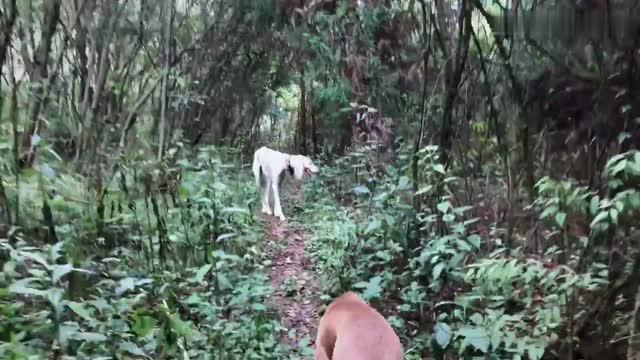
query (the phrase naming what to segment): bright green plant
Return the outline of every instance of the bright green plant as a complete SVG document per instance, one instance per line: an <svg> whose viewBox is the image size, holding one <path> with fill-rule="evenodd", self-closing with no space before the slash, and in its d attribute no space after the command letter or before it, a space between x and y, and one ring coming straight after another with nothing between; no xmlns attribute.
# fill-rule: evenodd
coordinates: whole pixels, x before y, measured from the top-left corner
<svg viewBox="0 0 640 360"><path fill-rule="evenodd" d="M176 158L175 165L180 174L173 201L159 187L172 168L157 167L149 161L129 159L109 188L108 207L104 213L104 234L106 241L94 240L96 232L94 207L79 207L78 218L67 224L55 225L60 241L53 245L32 246L32 232L0 241L0 257L4 260L0 280L0 357L17 359L46 357L53 352L68 358L97 358L104 356L176 357L206 359L274 359L286 357L290 350L280 344L278 335L287 331L267 313L266 300L272 293L263 264L260 225L251 212L255 191L252 179L220 160L220 150L202 147L193 159L183 153ZM58 172L52 177L43 177L42 193L46 194L57 181L56 191L70 189L68 178ZM68 197L51 200L54 219L61 213L67 214ZM108 241L117 242L118 246L111 248Z"/></svg>
<svg viewBox="0 0 640 360"><path fill-rule="evenodd" d="M565 266L550 268L545 264L536 260L524 260L503 258L504 251L497 251L489 258L481 260L468 266L464 279L470 290L460 295L451 303L436 304L437 307L452 309L441 314L434 328L434 334L437 345L440 349L454 348L457 352L475 354L486 354L491 358L500 359L506 357L540 359L548 346L560 339L560 332L565 321L567 305L578 291L594 291L606 284L606 266L596 267L601 271L594 273L578 274Z"/></svg>

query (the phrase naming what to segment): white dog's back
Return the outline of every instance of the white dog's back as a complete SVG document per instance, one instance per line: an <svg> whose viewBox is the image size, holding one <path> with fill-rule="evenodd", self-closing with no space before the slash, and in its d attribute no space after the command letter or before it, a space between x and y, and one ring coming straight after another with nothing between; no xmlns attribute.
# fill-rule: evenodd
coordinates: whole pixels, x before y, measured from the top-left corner
<svg viewBox="0 0 640 360"><path fill-rule="evenodd" d="M282 171L282 167L289 157L289 155L263 146L256 151L254 155L254 160L252 169L253 173L256 178L256 185L260 187L260 178L263 173L265 176L270 177Z"/></svg>

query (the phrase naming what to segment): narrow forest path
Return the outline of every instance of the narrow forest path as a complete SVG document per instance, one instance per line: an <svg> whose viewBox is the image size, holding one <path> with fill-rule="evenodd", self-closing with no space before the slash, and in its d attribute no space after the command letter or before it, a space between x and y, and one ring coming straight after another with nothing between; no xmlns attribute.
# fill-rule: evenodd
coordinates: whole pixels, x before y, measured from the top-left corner
<svg viewBox="0 0 640 360"><path fill-rule="evenodd" d="M311 238L301 229L295 226L290 219L283 222L272 216L263 216L265 240L269 242L267 250L272 263L268 273L274 292L270 300L269 307L277 313L285 326L290 330L295 330L294 336L282 336L281 342L288 344L299 354L308 338L308 345L312 345L315 338L321 294L317 279L313 271L311 261L306 252L307 241ZM296 215L289 215L291 219Z"/></svg>

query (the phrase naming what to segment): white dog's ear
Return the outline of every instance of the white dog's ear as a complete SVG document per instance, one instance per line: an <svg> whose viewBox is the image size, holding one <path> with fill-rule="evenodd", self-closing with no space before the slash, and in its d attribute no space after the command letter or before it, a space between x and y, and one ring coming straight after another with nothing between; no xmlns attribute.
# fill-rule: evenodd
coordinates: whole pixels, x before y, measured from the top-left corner
<svg viewBox="0 0 640 360"><path fill-rule="evenodd" d="M299 155L292 155L290 158L290 167L292 171L292 175L293 175L295 179L300 180L304 179L303 178L305 169L304 164L304 157L303 157Z"/></svg>
<svg viewBox="0 0 640 360"><path fill-rule="evenodd" d="M291 165L289 156L287 159L286 157L285 163L285 167L290 167Z"/></svg>

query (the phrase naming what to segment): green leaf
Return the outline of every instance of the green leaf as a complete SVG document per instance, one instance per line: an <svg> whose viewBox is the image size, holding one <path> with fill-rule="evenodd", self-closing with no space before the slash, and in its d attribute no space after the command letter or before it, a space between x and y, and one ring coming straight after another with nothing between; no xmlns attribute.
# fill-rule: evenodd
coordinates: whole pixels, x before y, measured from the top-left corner
<svg viewBox="0 0 640 360"><path fill-rule="evenodd" d="M557 214L556 212L555 219L556 223L562 228L564 228L567 215L566 213L562 212L558 212Z"/></svg>
<svg viewBox="0 0 640 360"><path fill-rule="evenodd" d="M51 148L49 147L45 150L51 154L59 161L64 161L60 155L54 150Z"/></svg>
<svg viewBox="0 0 640 360"><path fill-rule="evenodd" d="M63 298L64 296L64 291L60 288L56 287L52 287L47 290L47 298L49 301L55 312L56 316L59 316L63 312L64 308L65 302Z"/></svg>
<svg viewBox="0 0 640 360"><path fill-rule="evenodd" d="M135 315L133 325L132 327L135 333L140 337L145 337L156 327L157 321L155 318L149 316L143 315Z"/></svg>
<svg viewBox="0 0 640 360"><path fill-rule="evenodd" d="M476 325L481 325L483 322L484 318L481 314L477 313L472 314L469 319L470 320Z"/></svg>
<svg viewBox="0 0 640 360"><path fill-rule="evenodd" d="M392 165L386 165L385 168L386 173L391 177L397 177L398 173L398 170Z"/></svg>
<svg viewBox="0 0 640 360"><path fill-rule="evenodd" d="M381 227L381 223L378 219L374 219L374 220L370 222L365 230L364 234L367 235L372 232L380 228Z"/></svg>
<svg viewBox="0 0 640 360"><path fill-rule="evenodd" d="M440 212L445 213L446 213L450 206L451 206L449 202L447 201L445 201L438 204L437 203L437 208Z"/></svg>
<svg viewBox="0 0 640 360"><path fill-rule="evenodd" d="M441 164L435 164L433 167L434 171L435 171L443 175L446 175L446 172L444 166Z"/></svg>
<svg viewBox="0 0 640 360"><path fill-rule="evenodd" d="M538 344L534 344L527 347L527 352L531 360L539 360L543 357L545 349L543 345Z"/></svg>
<svg viewBox="0 0 640 360"><path fill-rule="evenodd" d="M139 346L134 343L126 341L120 343L119 347L120 351L129 353L133 355L144 357L146 354Z"/></svg>
<svg viewBox="0 0 640 360"><path fill-rule="evenodd" d="M120 284L115 290L116 295L119 296L126 292L126 291L134 289L135 285L135 279L130 277L125 278L120 280Z"/></svg>
<svg viewBox="0 0 640 360"><path fill-rule="evenodd" d="M52 280L53 284L55 284L64 276L70 272L73 271L73 266L70 264L65 264L63 265L55 265L52 274Z"/></svg>
<svg viewBox="0 0 640 360"><path fill-rule="evenodd" d="M603 211L599 213L598 214L592 221L590 225L590 227L594 227L595 225L599 223L603 220L607 218L609 214L608 211Z"/></svg>
<svg viewBox="0 0 640 360"><path fill-rule="evenodd" d="M27 278L21 279L17 281L10 285L8 290L12 293L24 295L44 296L48 293L46 291L29 287L33 282L37 282L39 279L31 277L32 278Z"/></svg>
<svg viewBox="0 0 640 360"><path fill-rule="evenodd" d="M400 176L399 182L397 188L399 190L404 190L407 188L410 181L409 177L403 176L401 178Z"/></svg>
<svg viewBox="0 0 640 360"><path fill-rule="evenodd" d="M237 235L236 233L226 233L220 235L216 238L216 242L221 242L231 238Z"/></svg>
<svg viewBox="0 0 640 360"><path fill-rule="evenodd" d="M188 340L191 336L191 326L180 318L178 314L168 314L170 328L174 330L179 336L185 336Z"/></svg>
<svg viewBox="0 0 640 360"><path fill-rule="evenodd" d="M223 213L241 213L245 214L250 215L250 211L244 208L234 207L227 207L222 210Z"/></svg>
<svg viewBox="0 0 640 360"><path fill-rule="evenodd" d="M39 169L42 175L48 178L48 179L52 179L55 178L56 173L54 172L56 171L46 164L42 164Z"/></svg>
<svg viewBox="0 0 640 360"><path fill-rule="evenodd" d="M31 178L37 174L38 173L36 169L32 168L26 168L21 171L21 173L22 177L27 178Z"/></svg>
<svg viewBox="0 0 640 360"><path fill-rule="evenodd" d="M74 338L79 329L79 325L74 322L67 322L60 325L58 329L58 335L57 333L58 340L61 344L66 345L69 339Z"/></svg>
<svg viewBox="0 0 640 360"><path fill-rule="evenodd" d="M430 192L433 188L433 186L432 185L428 185L426 186L421 188L414 194L417 195L421 195L425 193Z"/></svg>
<svg viewBox="0 0 640 360"><path fill-rule="evenodd" d="M213 188L217 191L221 191L219 192L226 191L227 189L227 185L223 184L225 183L219 182L218 181L213 184Z"/></svg>
<svg viewBox="0 0 640 360"><path fill-rule="evenodd" d="M553 214L557 213L559 209L558 208L556 205L552 205L545 208L545 209L540 216L541 219L544 219Z"/></svg>
<svg viewBox="0 0 640 360"><path fill-rule="evenodd" d="M20 255L26 258L30 259L39 263L49 270L51 268L47 261L39 254L25 251L20 251Z"/></svg>
<svg viewBox="0 0 640 360"><path fill-rule="evenodd" d="M73 337L78 340L81 340L89 342L103 342L107 340L107 337L101 334L92 332L77 332L79 333L75 333Z"/></svg>
<svg viewBox="0 0 640 360"><path fill-rule="evenodd" d="M385 213L383 215L385 221L388 226L392 227L395 225L396 221L396 220L394 217L387 213Z"/></svg>
<svg viewBox="0 0 640 360"><path fill-rule="evenodd" d="M83 304L76 302L70 301L66 304L72 311L85 320L91 323L95 322L96 321L86 309L85 309Z"/></svg>
<svg viewBox="0 0 640 360"><path fill-rule="evenodd" d="M599 196L595 195L597 196L593 196L590 201L590 211L591 215L595 216L597 213L599 208L600 202Z"/></svg>
<svg viewBox="0 0 640 360"><path fill-rule="evenodd" d="M487 333L486 329L479 327L464 327L456 332L456 335L464 337L469 343L477 349L487 354L489 347L490 343L490 339Z"/></svg>
<svg viewBox="0 0 640 360"><path fill-rule="evenodd" d="M625 207L623 201L615 201L614 206L618 211L619 212L623 212Z"/></svg>
<svg viewBox="0 0 640 360"><path fill-rule="evenodd" d="M372 278L371 278L367 284L366 282L366 287L362 295L365 300L369 300L373 298L378 298L380 295L382 291L382 287L380 286L382 279L380 276L376 276Z"/></svg>
<svg viewBox="0 0 640 360"><path fill-rule="evenodd" d="M178 194L182 197L189 197L190 191L189 193L189 188L183 184L181 184L178 188Z"/></svg>
<svg viewBox="0 0 640 360"><path fill-rule="evenodd" d="M64 246L64 242L62 241L60 241L52 246L50 250L50 255L51 259L55 262L56 261L61 257L62 247Z"/></svg>
<svg viewBox="0 0 640 360"><path fill-rule="evenodd" d="M633 209L640 207L640 193L639 193L635 191L631 191L629 194L628 199L631 206Z"/></svg>
<svg viewBox="0 0 640 360"><path fill-rule="evenodd" d="M433 269L432 274L434 280L438 280L441 274L444 269L445 264L441 262L437 264L436 265Z"/></svg>
<svg viewBox="0 0 640 360"><path fill-rule="evenodd" d="M214 264L205 264L197 270L192 280L196 283L200 283L203 282L204 278L208 272L212 269L213 265Z"/></svg>
<svg viewBox="0 0 640 360"><path fill-rule="evenodd" d="M561 312L559 306L554 306L552 309L552 313L551 313L554 327L555 327L559 326L562 322Z"/></svg>
<svg viewBox="0 0 640 360"><path fill-rule="evenodd" d="M631 134L627 132L621 132L620 134L619 132L617 139L619 144L621 144L627 139L631 138Z"/></svg>
<svg viewBox="0 0 640 360"><path fill-rule="evenodd" d="M492 334L491 335L491 348L495 350L499 348L501 341L502 343L502 332L501 334L500 329L497 325L493 330Z"/></svg>
<svg viewBox="0 0 640 360"><path fill-rule="evenodd" d="M449 344L452 338L453 333L449 325L445 323L441 322L437 322L434 327L435 337L436 341L441 349L445 349Z"/></svg>
<svg viewBox="0 0 640 360"><path fill-rule="evenodd" d="M467 242L471 245L476 249L480 249L481 245L482 237L476 234L473 234L467 237Z"/></svg>
<svg viewBox="0 0 640 360"><path fill-rule="evenodd" d="M226 290L233 289L233 285L232 284L224 273L221 272L216 274L216 276L219 288L222 291Z"/></svg>
<svg viewBox="0 0 640 360"><path fill-rule="evenodd" d="M618 223L618 217L619 211L616 209L611 209L609 212L611 220L614 225L617 225Z"/></svg>
<svg viewBox="0 0 640 360"><path fill-rule="evenodd" d="M626 168L627 164L627 160L625 159L623 159L614 166L611 170L611 174L615 176L616 175L621 172Z"/></svg>
<svg viewBox="0 0 640 360"><path fill-rule="evenodd" d="M633 157L633 159L630 163L629 172L636 176L640 176L640 152L636 152Z"/></svg>
<svg viewBox="0 0 640 360"><path fill-rule="evenodd" d="M380 202L384 201L389 197L389 193L387 192L384 192L380 193L372 199L375 201Z"/></svg>
<svg viewBox="0 0 640 360"><path fill-rule="evenodd" d="M445 214L444 213L442 220L446 223L450 223L454 221L455 220L455 216L453 214L449 213Z"/></svg>

